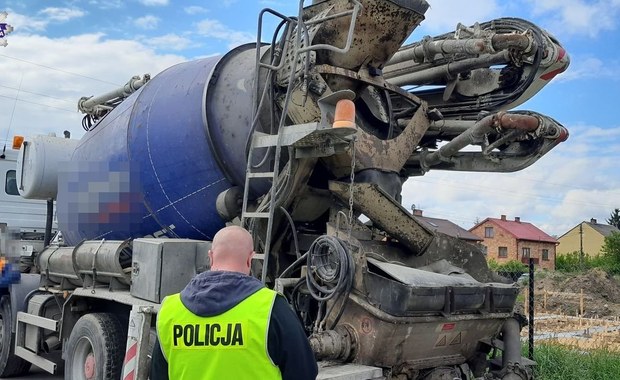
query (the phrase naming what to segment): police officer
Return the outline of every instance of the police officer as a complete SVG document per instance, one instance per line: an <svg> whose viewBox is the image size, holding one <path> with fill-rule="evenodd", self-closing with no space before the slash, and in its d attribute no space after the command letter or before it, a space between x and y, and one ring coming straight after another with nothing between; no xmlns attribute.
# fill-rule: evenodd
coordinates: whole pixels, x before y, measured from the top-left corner
<svg viewBox="0 0 620 380"><path fill-rule="evenodd" d="M282 296L264 286L260 281L249 275L253 251L252 237L244 228L232 226L221 230L215 235L209 254L211 269L194 277L181 292L165 298L157 317L157 331L158 339L153 350L151 380L168 379L175 380L228 379L241 380L248 379L315 379L318 371L316 362L303 329L293 310Z"/></svg>

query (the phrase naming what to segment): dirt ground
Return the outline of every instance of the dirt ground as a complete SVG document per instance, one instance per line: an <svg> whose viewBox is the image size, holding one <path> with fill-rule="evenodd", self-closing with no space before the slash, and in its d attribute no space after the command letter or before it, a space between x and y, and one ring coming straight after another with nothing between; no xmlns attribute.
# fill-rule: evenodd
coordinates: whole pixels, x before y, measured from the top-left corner
<svg viewBox="0 0 620 380"><path fill-rule="evenodd" d="M609 276L605 271L594 269L580 275L569 275L560 273L546 272L537 273L534 280L535 312L535 323L534 334L535 340L543 340L557 344L583 350L603 349L612 351L620 352L620 279ZM525 314L527 295L527 284L525 284L516 308ZM527 326L521 331L522 339L528 336Z"/></svg>
<svg viewBox="0 0 620 380"><path fill-rule="evenodd" d="M581 305L583 304L583 318L599 318L620 316L620 279L611 276L599 269L593 269L585 273L574 275L552 272L544 272L536 273L534 281L536 313L540 312L576 316L580 314ZM521 292L525 293L525 289Z"/></svg>

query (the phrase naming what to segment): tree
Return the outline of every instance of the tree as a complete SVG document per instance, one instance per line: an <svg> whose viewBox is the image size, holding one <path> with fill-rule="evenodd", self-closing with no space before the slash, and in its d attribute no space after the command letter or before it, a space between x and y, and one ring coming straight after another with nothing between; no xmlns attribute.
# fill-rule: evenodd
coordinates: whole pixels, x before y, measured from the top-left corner
<svg viewBox="0 0 620 380"><path fill-rule="evenodd" d="M614 226L619 229L620 229L620 210L619 208L615 208L608 219L607 218L607 223L610 225Z"/></svg>
<svg viewBox="0 0 620 380"><path fill-rule="evenodd" d="M616 274L620 274L620 233L614 232L604 238L604 244L602 248L602 252L607 263L608 267L612 273Z"/></svg>

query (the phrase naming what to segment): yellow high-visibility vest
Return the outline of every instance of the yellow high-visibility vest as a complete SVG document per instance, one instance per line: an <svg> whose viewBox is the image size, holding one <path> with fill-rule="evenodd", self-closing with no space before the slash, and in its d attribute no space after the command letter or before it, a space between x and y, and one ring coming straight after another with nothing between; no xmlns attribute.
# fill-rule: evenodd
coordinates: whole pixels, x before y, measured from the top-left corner
<svg viewBox="0 0 620 380"><path fill-rule="evenodd" d="M162 351L168 362L169 379L180 380L186 379L195 380L220 379L248 380L263 379L282 379L280 371L269 356L267 344L269 323L272 309L277 293L267 288L262 288L231 309L219 315L208 317L202 317L194 314L184 306L178 293L165 298L157 317L157 331Z"/></svg>

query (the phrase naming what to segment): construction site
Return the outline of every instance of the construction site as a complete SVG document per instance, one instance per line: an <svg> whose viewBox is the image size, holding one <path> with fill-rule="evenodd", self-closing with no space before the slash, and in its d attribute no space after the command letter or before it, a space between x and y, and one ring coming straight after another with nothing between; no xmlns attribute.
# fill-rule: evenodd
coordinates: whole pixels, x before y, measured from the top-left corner
<svg viewBox="0 0 620 380"><path fill-rule="evenodd" d="M535 307L534 316L534 337L535 345L545 343L555 344L582 351L603 350L620 353L620 281L617 277L611 276L602 270L596 268L580 274L568 274L557 272L539 272L534 279L534 303ZM522 302L515 305L528 315L529 294L528 287L524 285L519 298ZM527 326L521 332L522 340L527 341L529 333Z"/></svg>

